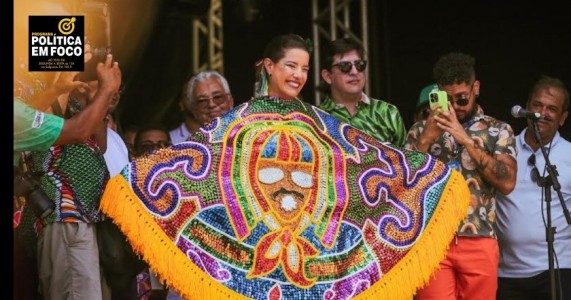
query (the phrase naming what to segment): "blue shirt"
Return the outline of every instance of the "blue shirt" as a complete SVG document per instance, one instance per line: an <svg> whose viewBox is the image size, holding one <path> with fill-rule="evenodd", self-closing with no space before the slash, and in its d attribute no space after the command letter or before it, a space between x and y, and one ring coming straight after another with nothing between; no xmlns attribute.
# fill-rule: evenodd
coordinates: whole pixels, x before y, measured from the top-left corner
<svg viewBox="0 0 571 300"><path fill-rule="evenodd" d="M525 278L534 276L549 269L546 236L546 211L545 192L531 178L532 165L527 163L529 158L533 153L540 176L547 176L547 170L544 175L545 161L540 148L534 153L524 139L526 129L516 137L518 170L515 189L506 196L497 193L497 232L500 245L500 259L498 277L519 278ZM551 187L551 210L552 226L557 228L554 239L554 248L560 268L571 268L571 225L567 224L557 193ZM561 190L567 209L571 208L571 143L563 138L557 133L553 140L550 150L546 147L551 164L555 165L559 174L558 180L561 185Z"/></svg>

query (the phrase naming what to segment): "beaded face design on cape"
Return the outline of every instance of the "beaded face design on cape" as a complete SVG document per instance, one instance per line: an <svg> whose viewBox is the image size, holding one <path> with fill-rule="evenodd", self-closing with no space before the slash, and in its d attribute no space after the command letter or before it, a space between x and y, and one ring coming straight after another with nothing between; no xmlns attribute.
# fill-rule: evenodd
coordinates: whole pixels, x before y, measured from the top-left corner
<svg viewBox="0 0 571 300"><path fill-rule="evenodd" d="M186 298L211 297L269 299L289 299L410 298L437 267L460 220L464 217L469 198L467 186L460 174L426 154L392 147L336 119L318 108L297 100L287 101L264 97L244 103L206 125L189 141L166 148L135 160L108 184L101 207L121 228L134 248L166 282Z"/></svg>

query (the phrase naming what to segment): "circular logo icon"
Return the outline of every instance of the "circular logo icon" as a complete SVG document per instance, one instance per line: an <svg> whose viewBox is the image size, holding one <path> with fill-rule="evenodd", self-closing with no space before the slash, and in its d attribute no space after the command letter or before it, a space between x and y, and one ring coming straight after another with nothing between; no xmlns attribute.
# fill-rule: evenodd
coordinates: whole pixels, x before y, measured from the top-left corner
<svg viewBox="0 0 571 300"><path fill-rule="evenodd" d="M63 18L58 24L58 28L61 34L68 35L70 34L74 31L75 27L75 24L76 18L74 17L70 18Z"/></svg>

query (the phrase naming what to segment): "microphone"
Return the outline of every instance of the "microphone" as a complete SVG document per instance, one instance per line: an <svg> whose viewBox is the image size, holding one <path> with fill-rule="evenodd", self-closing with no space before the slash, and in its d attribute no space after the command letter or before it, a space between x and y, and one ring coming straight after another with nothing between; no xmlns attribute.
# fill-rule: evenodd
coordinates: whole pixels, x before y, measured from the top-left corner
<svg viewBox="0 0 571 300"><path fill-rule="evenodd" d="M542 119L547 120L549 119L536 112L535 113L524 109L519 105L512 106L511 113L514 118L528 118L534 120L538 120Z"/></svg>

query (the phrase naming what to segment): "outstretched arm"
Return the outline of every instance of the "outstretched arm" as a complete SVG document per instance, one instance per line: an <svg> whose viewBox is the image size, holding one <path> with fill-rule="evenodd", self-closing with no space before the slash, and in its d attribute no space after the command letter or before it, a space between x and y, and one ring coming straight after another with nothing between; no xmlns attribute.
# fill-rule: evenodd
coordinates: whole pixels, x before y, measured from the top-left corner
<svg viewBox="0 0 571 300"><path fill-rule="evenodd" d="M112 55L108 54L105 63L99 63L97 67L97 72L99 84L99 88L96 93L92 102L83 110L70 119L65 120L62 131L55 143L56 145L65 144L81 143L87 139L103 122L111 100L120 87L121 81L121 72L117 62L112 62Z"/></svg>
<svg viewBox="0 0 571 300"><path fill-rule="evenodd" d="M54 84L49 85L49 87L42 93L36 95L29 100L27 104L36 109L42 111L46 111L60 95L68 93L76 88L86 87L86 83L79 81L74 80L78 73L79 72L60 72L56 76L56 80Z"/></svg>

